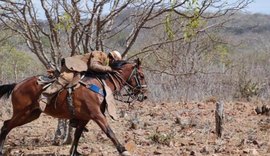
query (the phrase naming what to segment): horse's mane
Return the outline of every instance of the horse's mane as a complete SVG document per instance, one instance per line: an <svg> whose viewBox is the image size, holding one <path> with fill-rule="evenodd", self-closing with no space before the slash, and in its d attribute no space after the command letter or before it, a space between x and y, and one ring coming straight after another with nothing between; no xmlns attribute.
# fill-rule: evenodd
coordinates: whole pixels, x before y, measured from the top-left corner
<svg viewBox="0 0 270 156"><path fill-rule="evenodd" d="M110 65L111 68L114 69L119 69L124 65L128 63L126 60L117 60L115 61L111 64Z"/></svg>
<svg viewBox="0 0 270 156"><path fill-rule="evenodd" d="M91 78L95 78L104 79L108 78L108 73L100 73L92 71L88 71L83 73L86 77Z"/></svg>

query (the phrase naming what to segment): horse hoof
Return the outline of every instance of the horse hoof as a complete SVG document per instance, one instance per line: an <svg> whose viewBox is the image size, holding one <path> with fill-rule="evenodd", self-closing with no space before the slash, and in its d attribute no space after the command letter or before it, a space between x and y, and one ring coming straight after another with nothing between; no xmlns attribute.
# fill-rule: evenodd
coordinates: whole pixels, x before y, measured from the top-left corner
<svg viewBox="0 0 270 156"><path fill-rule="evenodd" d="M125 151L121 153L121 156L131 156L131 154L127 151Z"/></svg>

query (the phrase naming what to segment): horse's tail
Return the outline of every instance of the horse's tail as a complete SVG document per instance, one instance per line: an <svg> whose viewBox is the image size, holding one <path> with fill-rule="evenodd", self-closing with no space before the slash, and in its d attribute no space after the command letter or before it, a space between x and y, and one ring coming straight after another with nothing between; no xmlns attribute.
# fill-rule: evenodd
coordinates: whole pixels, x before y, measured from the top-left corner
<svg viewBox="0 0 270 156"><path fill-rule="evenodd" d="M12 83L14 84L8 84L0 85L0 98L4 97L5 98L9 98L9 97L11 94L16 85L16 83Z"/></svg>

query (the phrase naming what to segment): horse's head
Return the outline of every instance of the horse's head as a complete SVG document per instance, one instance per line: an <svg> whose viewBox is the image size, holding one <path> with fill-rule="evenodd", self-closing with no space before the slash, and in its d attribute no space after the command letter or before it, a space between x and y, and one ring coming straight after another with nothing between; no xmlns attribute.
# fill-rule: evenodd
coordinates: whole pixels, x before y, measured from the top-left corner
<svg viewBox="0 0 270 156"><path fill-rule="evenodd" d="M141 61L138 59L133 62L121 61L116 62L113 66L112 64L112 68L118 71L124 81L125 84L124 85L128 86L134 96L136 96L137 100L140 101L147 99L147 96L143 95L145 94L147 90L147 86L144 75L143 70L142 72Z"/></svg>

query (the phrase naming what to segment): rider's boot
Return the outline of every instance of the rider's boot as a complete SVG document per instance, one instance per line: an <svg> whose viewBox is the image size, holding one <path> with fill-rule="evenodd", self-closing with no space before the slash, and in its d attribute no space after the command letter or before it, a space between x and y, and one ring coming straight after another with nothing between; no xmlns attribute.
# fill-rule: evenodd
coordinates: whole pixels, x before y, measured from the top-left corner
<svg viewBox="0 0 270 156"><path fill-rule="evenodd" d="M53 95L63 88L63 85L56 80L55 82L54 82L47 88L43 91L38 101L39 101L39 103L42 113L45 109L47 104L49 104L51 99Z"/></svg>

